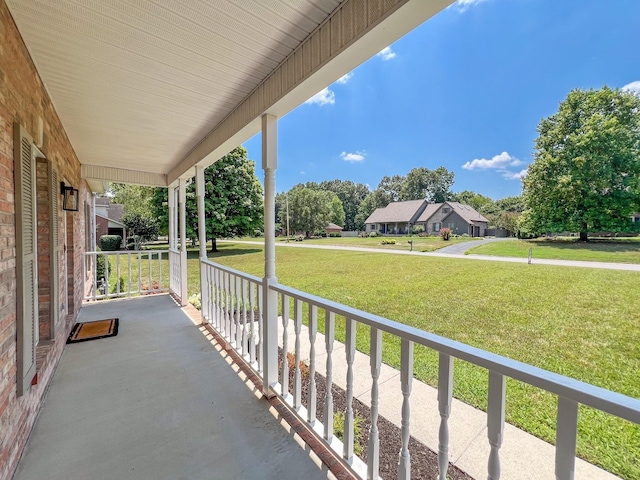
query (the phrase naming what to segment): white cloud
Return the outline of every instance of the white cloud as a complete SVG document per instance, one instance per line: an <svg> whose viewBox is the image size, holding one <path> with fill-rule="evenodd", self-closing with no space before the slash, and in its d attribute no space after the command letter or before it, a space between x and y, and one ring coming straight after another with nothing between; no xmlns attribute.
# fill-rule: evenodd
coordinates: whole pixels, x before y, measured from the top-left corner
<svg viewBox="0 0 640 480"><path fill-rule="evenodd" d="M521 165L522 161L510 155L506 151L494 156L490 159L475 159L470 162L466 162L461 168L469 170L480 169L503 169L507 167L511 167Z"/></svg>
<svg viewBox="0 0 640 480"><path fill-rule="evenodd" d="M346 84L353 76L353 72L348 72L348 73L344 75L337 80L336 79L336 83L342 84Z"/></svg>
<svg viewBox="0 0 640 480"><path fill-rule="evenodd" d="M389 60L393 59L396 55L396 53L392 50L390 46L388 46L382 50L376 55L380 57L384 60Z"/></svg>
<svg viewBox="0 0 640 480"><path fill-rule="evenodd" d="M340 155L343 160L348 162L355 163L361 162L365 159L366 153L365 151L357 151L353 153L348 153L344 150Z"/></svg>
<svg viewBox="0 0 640 480"><path fill-rule="evenodd" d="M639 81L635 81L628 84L622 87L622 90L631 92L637 94L635 95L640 95L640 79Z"/></svg>
<svg viewBox="0 0 640 480"><path fill-rule="evenodd" d="M504 178L508 180L520 180L527 175L528 171L528 169L524 169L519 172L513 172L505 170L501 170L501 172Z"/></svg>
<svg viewBox="0 0 640 480"><path fill-rule="evenodd" d="M300 171L300 173L301 175L305 175L305 171Z"/></svg>
<svg viewBox="0 0 640 480"><path fill-rule="evenodd" d="M486 1L487 0L457 0L454 5L455 5L460 12L463 13L469 9L470 8Z"/></svg>
<svg viewBox="0 0 640 480"><path fill-rule="evenodd" d="M335 104L335 93L327 87L322 90L315 95L303 103L308 104L317 104L321 106L329 104Z"/></svg>

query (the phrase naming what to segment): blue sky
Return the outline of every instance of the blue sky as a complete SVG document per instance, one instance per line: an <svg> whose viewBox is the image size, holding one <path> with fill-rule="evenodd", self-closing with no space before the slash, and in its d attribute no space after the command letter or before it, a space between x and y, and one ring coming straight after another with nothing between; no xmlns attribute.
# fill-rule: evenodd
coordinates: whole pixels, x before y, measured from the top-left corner
<svg viewBox="0 0 640 480"><path fill-rule="evenodd" d="M640 92L640 0L461 0L405 36L278 121L278 168L276 176L277 192L285 191L300 182L340 179L368 184L373 190L383 175L405 174L413 168L423 166L432 169L442 165L456 174L453 191L472 190L495 199L521 194L521 178L532 159L533 143L539 121L557 111L558 105L573 88L625 87ZM261 139L259 134L245 143L250 158L258 163L257 175L260 179Z"/></svg>

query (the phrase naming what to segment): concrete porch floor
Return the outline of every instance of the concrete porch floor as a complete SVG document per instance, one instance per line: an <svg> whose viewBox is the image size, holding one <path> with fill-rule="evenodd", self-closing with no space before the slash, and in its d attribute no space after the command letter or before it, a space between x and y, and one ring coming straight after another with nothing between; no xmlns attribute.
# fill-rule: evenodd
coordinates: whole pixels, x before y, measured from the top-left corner
<svg viewBox="0 0 640 480"><path fill-rule="evenodd" d="M140 298L95 303L82 308L78 321L87 321L116 317L120 318L119 334L115 337L68 345L64 352L15 475L14 480L55 479L83 480L115 479L316 479L332 477L325 467L320 468L309 448L303 449L270 411L270 405L245 383L188 317L167 294Z"/></svg>

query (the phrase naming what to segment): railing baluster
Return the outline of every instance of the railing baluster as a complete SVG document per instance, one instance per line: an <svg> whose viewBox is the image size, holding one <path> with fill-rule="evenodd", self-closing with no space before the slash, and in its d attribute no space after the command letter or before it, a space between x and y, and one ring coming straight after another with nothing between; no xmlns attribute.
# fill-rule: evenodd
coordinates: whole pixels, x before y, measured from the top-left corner
<svg viewBox="0 0 640 480"><path fill-rule="evenodd" d="M247 314L248 292L248 281L244 279L241 279L242 305L242 340L241 338L242 346L242 353L243 357L246 357L248 353L248 342L247 319Z"/></svg>
<svg viewBox="0 0 640 480"><path fill-rule="evenodd" d="M325 344L327 356L326 363L326 395L324 409L324 438L329 441L333 438L333 428L334 412L332 388L333 381L332 376L332 356L335 333L335 315L332 311L326 310L325 321Z"/></svg>
<svg viewBox="0 0 640 480"><path fill-rule="evenodd" d="M379 472L379 433L377 424L379 413L379 389L378 382L380 374L382 347L382 330L371 327L370 338L370 362L372 381L370 414L371 422L368 443L368 465L367 474L368 480L377 480Z"/></svg>
<svg viewBox="0 0 640 480"><path fill-rule="evenodd" d="M231 313L230 322L229 339L231 346L237 349L236 335L237 333L237 300L236 281L237 279L235 275L231 274L230 277L230 301Z"/></svg>
<svg viewBox="0 0 640 480"><path fill-rule="evenodd" d="M229 283L229 272L223 272L223 301L224 305L223 310L223 337L226 338L228 337L229 327L229 320L230 316L229 311L229 291L228 287Z"/></svg>
<svg viewBox="0 0 640 480"><path fill-rule="evenodd" d="M557 426L556 439L555 474L557 480L573 480L575 472L575 463L576 441L578 413L578 408L579 404L575 401L559 396L558 401Z"/></svg>
<svg viewBox="0 0 640 480"><path fill-rule="evenodd" d="M117 262L116 269L116 295L120 297L120 291L121 287L120 282L120 252L116 252L116 264Z"/></svg>
<svg viewBox="0 0 640 480"><path fill-rule="evenodd" d="M98 254L96 253L97 254L93 254L93 259L94 261L92 266L93 270L93 274L94 280L93 289L94 301L99 294L98 289L98 281L97 270Z"/></svg>
<svg viewBox="0 0 640 480"><path fill-rule="evenodd" d="M439 432L438 459L438 463L439 473L438 480L447 480L447 473L449 461L448 449L449 441L449 435L448 420L450 415L452 399L453 375L453 357L441 352L439 355L438 396L439 413L441 418Z"/></svg>
<svg viewBox="0 0 640 480"><path fill-rule="evenodd" d="M257 286L258 294L258 313L259 311L258 320L258 360L257 358L258 366L258 373L262 375L264 352L263 337L263 325L264 321L263 314L263 285L262 283Z"/></svg>
<svg viewBox="0 0 640 480"><path fill-rule="evenodd" d="M308 416L308 422L313 423L316 419L316 407L317 403L316 394L316 382L315 378L316 362L315 344L317 332L317 306L310 304L309 307L309 325L308 329L310 345L309 385Z"/></svg>
<svg viewBox="0 0 640 480"><path fill-rule="evenodd" d="M253 364L256 362L256 354L255 331L255 302L256 288L254 283L250 281L250 294L249 292L251 317L250 326L249 351L249 355L250 363Z"/></svg>
<svg viewBox="0 0 640 480"><path fill-rule="evenodd" d="M149 292L153 291L154 290L152 282L152 259L150 251L148 254L148 269L149 285L149 289L148 287Z"/></svg>
<svg viewBox="0 0 640 480"><path fill-rule="evenodd" d="M128 296L131 296L132 292L131 291L131 256L130 252L127 256L127 284Z"/></svg>
<svg viewBox="0 0 640 480"><path fill-rule="evenodd" d="M281 376L282 374L281 389L282 396L286 398L289 391L289 377L288 354L288 335L289 313L289 296L282 294L282 316L283 334L282 361Z"/></svg>
<svg viewBox="0 0 640 480"><path fill-rule="evenodd" d="M403 397L401 416L401 440L402 444L399 456L398 475L398 480L409 480L411 476L411 462L409 450L410 430L410 404L409 399L411 392L413 373L413 355L414 345L412 341L402 338L401 341L401 389Z"/></svg>
<svg viewBox="0 0 640 480"><path fill-rule="evenodd" d="M159 278L158 282L159 290L163 291L162 274L162 257L163 253L160 251L158 251L158 278Z"/></svg>
<svg viewBox="0 0 640 480"><path fill-rule="evenodd" d="M243 351L242 342L241 317L242 286L242 281L240 277L236 276L235 281L236 308L235 321L235 335L236 349L239 353Z"/></svg>
<svg viewBox="0 0 640 480"><path fill-rule="evenodd" d="M141 252L138 252L137 256L138 258L138 292L136 293L142 293L142 279L141 281L142 273L142 259ZM182 291L181 293L181 299L182 297Z"/></svg>
<svg viewBox="0 0 640 480"><path fill-rule="evenodd" d="M105 297L107 297L110 295L109 290L110 290L109 285L110 269L109 258L109 254L104 254L105 260ZM67 279L63 280L67 282ZM67 299L65 299L66 303Z"/></svg>
<svg viewBox="0 0 640 480"><path fill-rule="evenodd" d="M214 273L215 283L216 293L215 291L216 299L216 327L221 333L222 329L223 320L222 297L222 273L220 269L216 268Z"/></svg>
<svg viewBox="0 0 640 480"><path fill-rule="evenodd" d="M488 400L487 417L488 437L491 448L488 463L488 480L499 480L501 471L499 452L503 438L503 432L505 417L505 406L506 384L504 375L493 371L489 371L489 379Z"/></svg>
<svg viewBox="0 0 640 480"><path fill-rule="evenodd" d="M301 354L300 337L302 321L302 301L294 297L294 322L295 344L295 356L294 379L294 408L297 409L301 406L301 374L300 370Z"/></svg>
<svg viewBox="0 0 640 480"><path fill-rule="evenodd" d="M345 349L347 365L346 392L346 409L344 419L344 444L343 457L348 461L352 460L354 452L354 426L353 397L353 366L355 351L355 334L356 336L355 320L346 317L346 330Z"/></svg>

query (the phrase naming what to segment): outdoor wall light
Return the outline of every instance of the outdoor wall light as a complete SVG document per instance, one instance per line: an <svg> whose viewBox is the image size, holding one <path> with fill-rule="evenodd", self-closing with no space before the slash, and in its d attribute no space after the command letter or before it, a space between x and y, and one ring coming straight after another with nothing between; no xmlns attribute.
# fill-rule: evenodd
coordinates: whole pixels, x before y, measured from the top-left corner
<svg viewBox="0 0 640 480"><path fill-rule="evenodd" d="M79 191L71 186L66 186L64 182L60 182L60 192L63 197L63 210L68 211L78 211L79 207Z"/></svg>

